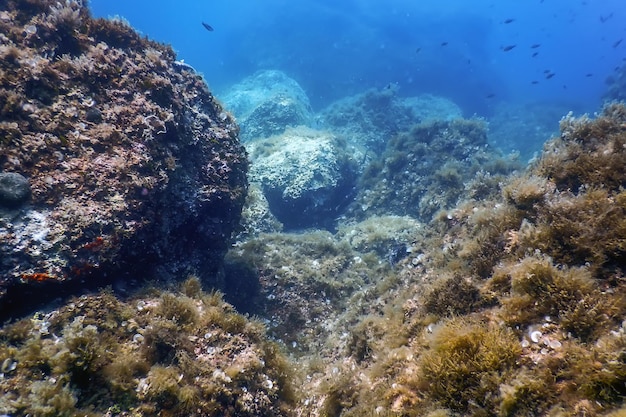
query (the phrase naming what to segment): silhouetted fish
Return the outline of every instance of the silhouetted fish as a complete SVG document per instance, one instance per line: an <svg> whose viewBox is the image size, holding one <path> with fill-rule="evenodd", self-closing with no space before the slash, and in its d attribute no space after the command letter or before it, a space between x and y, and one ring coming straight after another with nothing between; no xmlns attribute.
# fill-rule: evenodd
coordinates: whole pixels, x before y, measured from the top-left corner
<svg viewBox="0 0 626 417"><path fill-rule="evenodd" d="M534 80L530 83L533 84L538 84L539 82L535 80Z"/></svg>
<svg viewBox="0 0 626 417"><path fill-rule="evenodd" d="M487 97L485 98L489 99L494 98L496 95L493 93L491 93L485 96Z"/></svg>
<svg viewBox="0 0 626 417"><path fill-rule="evenodd" d="M502 46L501 49L505 52L509 51L515 48L517 46L515 45L509 45L505 46Z"/></svg>
<svg viewBox="0 0 626 417"><path fill-rule="evenodd" d="M615 42L612 46L614 48L618 47L621 43L623 40L624 39L619 39L619 40Z"/></svg>
<svg viewBox="0 0 626 417"><path fill-rule="evenodd" d="M540 44L533 44L532 46L531 44L531 49L535 49L540 47L542 45Z"/></svg>
<svg viewBox="0 0 626 417"><path fill-rule="evenodd" d="M591 77L594 75L592 73L588 73L587 72L586 77Z"/></svg>
<svg viewBox="0 0 626 417"><path fill-rule="evenodd" d="M515 19L513 18L508 18L504 20L503 23L505 24L509 24L515 21Z"/></svg>
<svg viewBox="0 0 626 417"><path fill-rule="evenodd" d="M448 44L448 42L446 41L444 42L443 43L442 41L441 46L447 46Z"/></svg>
<svg viewBox="0 0 626 417"><path fill-rule="evenodd" d="M538 52L534 52L532 55L533 58L537 56L539 53Z"/></svg>
<svg viewBox="0 0 626 417"><path fill-rule="evenodd" d="M202 22L203 27L207 30L212 32L213 31L214 31L213 27L208 24L204 22Z"/></svg>
<svg viewBox="0 0 626 417"><path fill-rule="evenodd" d="M612 12L606 16L602 16L601 14L599 20L600 18L601 23L604 23L614 16Z"/></svg>
<svg viewBox="0 0 626 417"><path fill-rule="evenodd" d="M549 73L545 75L545 77L546 79L550 79L556 75L555 73Z"/></svg>
<svg viewBox="0 0 626 417"><path fill-rule="evenodd" d="M416 51L414 52L419 53L421 50L421 48L416 48Z"/></svg>

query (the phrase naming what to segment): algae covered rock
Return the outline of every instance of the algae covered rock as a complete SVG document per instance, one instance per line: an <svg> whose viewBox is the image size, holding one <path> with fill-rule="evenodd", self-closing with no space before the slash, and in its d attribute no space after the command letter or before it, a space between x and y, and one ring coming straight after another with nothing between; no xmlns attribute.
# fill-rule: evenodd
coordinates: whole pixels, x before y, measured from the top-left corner
<svg viewBox="0 0 626 417"><path fill-rule="evenodd" d="M359 223L353 223L343 224L339 226L337 236L348 243L352 248L361 253L375 252L380 258L386 259L391 265L410 254L412 241L418 236L424 225L418 221L408 216L393 216L372 216Z"/></svg>
<svg viewBox="0 0 626 417"><path fill-rule="evenodd" d="M386 142L398 133L409 130L413 125L422 122L431 122L435 120L444 121L462 117L462 113L459 107L447 99L427 94L416 97L403 98L398 95L397 87L390 85L381 90L369 90L364 93L338 100L330 105L320 113L319 120L323 126L345 137L351 145L364 150L377 151L384 149Z"/></svg>
<svg viewBox="0 0 626 417"><path fill-rule="evenodd" d="M384 153L372 161L361 177L358 196L350 209L351 214L358 219L373 215L395 214L401 216L408 215L428 223L438 210L454 206L464 193L470 194L466 188L470 180L481 170L485 171L484 179L509 168L504 163L498 164L499 153L489 147L487 143L487 125L481 120L458 119L451 121L439 121L420 124L396 136L388 142Z"/></svg>
<svg viewBox="0 0 626 417"><path fill-rule="evenodd" d="M289 416L288 406L293 406L292 370L279 348L266 337L263 324L240 315L216 293L203 293L198 279L190 278L175 292L154 292L149 296L123 301L106 292L77 298L59 308L7 325L0 329L0 363L7 363L0 380L0 413L7 415L58 416L82 415L97 416L153 416L158 415L181 416Z"/></svg>
<svg viewBox="0 0 626 417"><path fill-rule="evenodd" d="M267 70L258 72L232 87L222 98L225 105L235 116L241 128L241 138L244 142L259 138L265 138L282 133L289 126L309 125L313 118L309 100L306 94L299 84L281 71L273 70Z"/></svg>
<svg viewBox="0 0 626 417"><path fill-rule="evenodd" d="M27 178L18 173L12 172L2 172L0 175L0 207L5 207L12 208L25 202L30 197L30 186Z"/></svg>
<svg viewBox="0 0 626 417"><path fill-rule="evenodd" d="M253 181L249 186L248 194L246 200L242 213L240 228L236 236L236 241L252 238L261 233L271 233L283 231L283 226L281 222L277 220L271 211L267 200L260 185Z"/></svg>
<svg viewBox="0 0 626 417"><path fill-rule="evenodd" d="M16 305L48 300L56 292L136 278L168 277L191 271L218 286L217 274L233 228L238 221L245 196L247 159L237 137L237 126L211 95L202 78L177 60L171 48L143 38L123 22L92 18L82 2L29 1L7 3L0 17L0 169L4 175L28 177L31 197L29 204L2 211L0 218L0 316L6 316ZM30 291L28 303L21 296Z"/></svg>
<svg viewBox="0 0 626 417"><path fill-rule="evenodd" d="M260 183L272 213L288 228L299 228L317 225L323 227L333 220L336 214L351 201L355 178L356 164L349 153L345 143L330 133L318 131L303 127L289 129L281 135L248 144L252 162L250 180Z"/></svg>

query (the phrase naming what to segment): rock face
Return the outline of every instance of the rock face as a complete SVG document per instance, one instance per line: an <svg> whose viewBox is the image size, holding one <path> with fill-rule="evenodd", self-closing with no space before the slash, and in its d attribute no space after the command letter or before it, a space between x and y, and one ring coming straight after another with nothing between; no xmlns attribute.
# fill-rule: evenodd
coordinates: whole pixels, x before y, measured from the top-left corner
<svg viewBox="0 0 626 417"><path fill-rule="evenodd" d="M252 163L249 180L260 183L269 204L270 210L286 228L321 227L328 227L328 223L332 223L337 214L351 201L356 174L356 164L347 150L346 143L329 133L318 131L304 127L289 128L281 135L267 139L254 141L248 145Z"/></svg>
<svg viewBox="0 0 626 417"><path fill-rule="evenodd" d="M46 301L58 291L66 293L79 287L155 277L182 277L193 272L212 285L219 285L218 272L234 225L239 219L247 187L247 155L238 140L238 127L212 96L202 78L189 67L176 61L172 49L141 37L123 22L93 19L81 2L36 0L27 2L8 2L0 13L0 172L4 179L18 175L28 181L30 200L23 196L6 205L6 186L2 185L0 208L0 317L6 317L28 292L30 301Z"/></svg>
<svg viewBox="0 0 626 417"><path fill-rule="evenodd" d="M260 138L265 138L282 133L289 126L310 125L313 119L309 100L306 94L299 84L281 71L271 70L265 70L257 73L243 80L222 97L226 107L234 113L241 127L241 139L245 142Z"/></svg>

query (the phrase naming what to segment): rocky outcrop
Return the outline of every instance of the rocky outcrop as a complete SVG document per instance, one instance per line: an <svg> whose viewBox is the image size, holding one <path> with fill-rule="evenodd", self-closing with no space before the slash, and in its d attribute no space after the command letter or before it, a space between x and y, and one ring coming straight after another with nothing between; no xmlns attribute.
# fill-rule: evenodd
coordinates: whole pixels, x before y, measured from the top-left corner
<svg viewBox="0 0 626 417"><path fill-rule="evenodd" d="M389 140L401 132L410 130L413 125L424 122L431 122L437 120L452 120L462 117L462 111L456 104L445 98L426 94L415 97L400 97L396 86L391 84L382 90L369 90L363 93L336 101L320 112L318 119L321 126L332 131L336 134L346 138L350 144L365 153L371 151L377 153L382 151Z"/></svg>
<svg viewBox="0 0 626 417"><path fill-rule="evenodd" d="M487 144L487 126L483 121L476 119L459 119L451 121L438 121L416 125L410 130L394 137L387 143L385 151L371 161L359 179L358 194L353 204L349 207L347 216L362 219L375 215L388 215L411 216L425 223L432 221L432 216L440 210L454 206L463 197L469 195L473 198L484 198L495 189L502 174L506 174L513 169L513 163Z"/></svg>
<svg viewBox="0 0 626 417"><path fill-rule="evenodd" d="M184 277L189 273L197 274L206 282L218 287L220 265L233 229L239 218L247 187L246 179L247 163L245 152L238 140L238 129L232 118L217 103L201 77L190 67L176 60L172 48L144 39L123 22L92 18L81 2L28 1L8 3L0 13L0 168L2 179L0 206L0 317L9 316L28 294L29 304L45 301L57 294L97 285L113 283L127 285L129 281L157 277ZM9 183L19 176L22 186L27 179L28 198L23 191L19 199Z"/></svg>
<svg viewBox="0 0 626 417"><path fill-rule="evenodd" d="M343 208L352 201L356 176L356 163L349 152L345 142L332 134L303 127L289 129L281 135L247 144L252 162L249 180L259 183L268 202L271 212L287 229L313 227L329 228Z"/></svg>
<svg viewBox="0 0 626 417"><path fill-rule="evenodd" d="M278 70L267 70L258 72L232 87L229 92L222 97L227 109L233 112L241 128L241 138L243 142L264 138L283 133L288 126L311 125L313 116L307 95L297 82Z"/></svg>

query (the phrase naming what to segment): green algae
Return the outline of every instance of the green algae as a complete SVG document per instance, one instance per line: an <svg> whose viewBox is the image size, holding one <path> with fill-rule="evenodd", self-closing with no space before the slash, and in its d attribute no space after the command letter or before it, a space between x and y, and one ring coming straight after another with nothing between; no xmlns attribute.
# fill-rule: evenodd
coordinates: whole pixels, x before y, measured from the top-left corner
<svg viewBox="0 0 626 417"><path fill-rule="evenodd" d="M36 416L71 415L107 415L112 404L124 415L153 415L165 412L169 415L287 415L286 406L295 400L290 366L274 343L266 339L264 325L239 314L216 293L202 293L197 279L191 278L180 287L186 293L154 291L153 295L124 302L107 293L80 297L60 309L6 326L0 334L0 361L9 359L17 362L17 368L0 380L4 395L0 402L0 410L5 413Z"/></svg>

